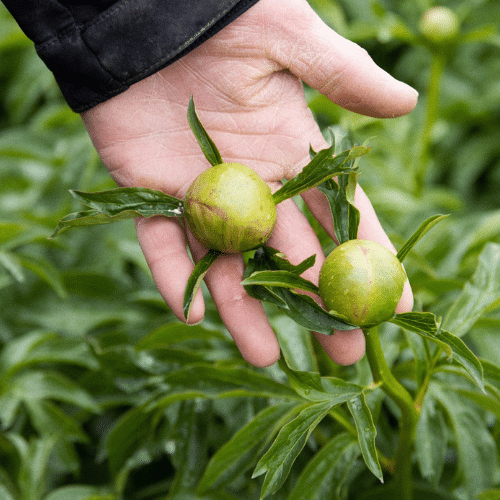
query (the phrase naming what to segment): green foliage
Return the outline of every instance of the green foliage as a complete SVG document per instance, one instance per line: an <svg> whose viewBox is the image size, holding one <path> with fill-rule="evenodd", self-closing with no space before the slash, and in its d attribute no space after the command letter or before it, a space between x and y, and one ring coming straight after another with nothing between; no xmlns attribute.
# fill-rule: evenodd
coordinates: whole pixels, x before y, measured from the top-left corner
<svg viewBox="0 0 500 500"><path fill-rule="evenodd" d="M266 309L283 351L280 365L257 371L244 363L209 299L205 321L191 328L178 322L156 291L130 221L65 232L55 239L47 239L63 215L82 209L67 191L98 192L116 187L102 167L79 119L65 105L51 76L4 8L0 7L0 359L0 498L11 500L124 500L197 499L224 500L269 498L295 500L402 498L398 449L398 430L413 419L402 411L408 397L418 418L408 452L414 499L500 499L499 439L500 399L500 229L499 32L500 6L492 0L445 2L460 18L460 34L444 46L432 44L419 35L419 21L430 2L347 0L309 0L324 19L341 34L363 45L380 65L421 92L419 106L408 116L392 120L371 119L343 111L309 88L305 93L320 126L356 144L370 145L371 153L360 158L360 181L404 261L416 299L415 313L400 315L379 327L380 346L400 392L390 393L393 380L374 380L366 358L350 368L333 365L307 330L331 328L333 318L308 297L277 286L268 272L276 269L296 289L306 285L297 278L315 262L310 258L295 267L272 248L248 256L247 289L268 303ZM437 213L451 214L407 253L414 229ZM338 184L329 184L332 208L338 192L350 195L349 179L345 175ZM357 213L346 211L350 223L339 227L339 240L351 237ZM302 188L288 182L278 196L292 196ZM327 253L332 242L311 218ZM217 151L205 132L207 153L217 163ZM310 323L293 321L306 316Z"/></svg>

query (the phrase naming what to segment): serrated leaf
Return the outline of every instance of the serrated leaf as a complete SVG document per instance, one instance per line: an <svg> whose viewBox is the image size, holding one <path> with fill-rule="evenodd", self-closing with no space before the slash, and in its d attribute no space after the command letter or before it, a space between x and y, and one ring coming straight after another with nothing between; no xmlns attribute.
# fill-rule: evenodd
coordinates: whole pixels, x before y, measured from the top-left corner
<svg viewBox="0 0 500 500"><path fill-rule="evenodd" d="M245 285L254 285L273 286L294 289L298 289L315 293L318 294L318 287L311 282L291 272L287 271L278 270L276 271L258 271L253 273L248 277L243 280L240 284Z"/></svg>
<svg viewBox="0 0 500 500"><path fill-rule="evenodd" d="M347 401L348 407L350 412L353 417L358 433L358 440L364 461L370 471L383 483L383 473L378 458L375 442L377 432L372 417L371 412L366 402L366 399L363 393Z"/></svg>
<svg viewBox="0 0 500 500"><path fill-rule="evenodd" d="M495 243L487 243L479 256L478 264L474 273L470 280L466 283L460 295L449 309L443 322L443 327L458 337L465 335L473 326L479 318L493 306L495 306L500 298L500 245Z"/></svg>
<svg viewBox="0 0 500 500"><path fill-rule="evenodd" d="M334 334L334 330L350 330L358 328L347 323L342 316L325 310L310 297L285 288L257 285L245 285L248 294L256 298L275 304L286 314L300 325L310 330L329 335ZM249 261L244 274L245 279L255 272L261 271L278 270L281 263L275 261L276 250L266 247L259 249Z"/></svg>
<svg viewBox="0 0 500 500"><path fill-rule="evenodd" d="M195 296L201 284L203 279L210 267L221 254L221 252L211 248L196 265L193 270L189 278L185 289L183 301L183 310L186 320L188 320L191 307Z"/></svg>
<svg viewBox="0 0 500 500"><path fill-rule="evenodd" d="M483 369L480 361L465 344L462 340L445 330L441 329L437 323L435 315L429 312L410 312L396 315L390 322L402 327L434 342L447 353L448 357L452 357L456 361L465 368L479 388L484 391Z"/></svg>
<svg viewBox="0 0 500 500"><path fill-rule="evenodd" d="M270 440L279 429L299 412L298 408L296 403L280 403L265 408L254 417L249 423L244 426L227 442L219 449L211 459L198 486L198 492L201 496L210 489L219 488L223 485L227 484L253 466Z"/></svg>
<svg viewBox="0 0 500 500"><path fill-rule="evenodd" d="M257 477L263 474L266 474L261 492L261 499L275 492L282 486L286 479L295 460L304 447L311 433L319 423L327 414L331 408L331 403L323 402L314 403L302 410L296 418L284 426L279 433L276 439L270 448L258 463L252 477Z"/></svg>
<svg viewBox="0 0 500 500"><path fill-rule="evenodd" d="M203 126L197 115L194 103L193 96L191 96L188 107L188 121L191 129L196 138L201 149L209 163L213 166L224 163L223 162L222 158L215 144L210 137Z"/></svg>
<svg viewBox="0 0 500 500"><path fill-rule="evenodd" d="M402 263L414 246L427 232L439 222L449 216L447 215L435 215L425 220L403 245L397 253L397 257Z"/></svg>
<svg viewBox="0 0 500 500"><path fill-rule="evenodd" d="M338 176L338 183L331 179L319 186L319 190L323 192L327 198L333 218L335 235L340 245L351 239L356 239L360 220L360 213L354 204L354 200L358 174L352 170L345 174ZM350 161L348 165L352 168L354 161Z"/></svg>
<svg viewBox="0 0 500 500"><path fill-rule="evenodd" d="M423 477L431 482L436 486L439 482L444 466L445 455L447 448L447 430L445 421L440 407L437 406L435 401L431 394L427 393L424 399L417 425L416 434L419 438L415 440L415 447L418 466Z"/></svg>
<svg viewBox="0 0 500 500"><path fill-rule="evenodd" d="M345 172L349 172L351 167L345 165L346 162L368 153L371 149L361 146L356 146L335 156L335 147L331 146L327 148L319 151L310 162L309 164L304 167L300 173L290 180L281 188L272 195L276 205L285 200L317 186L328 179Z"/></svg>
<svg viewBox="0 0 500 500"><path fill-rule="evenodd" d="M106 224L122 221L123 220L132 219L140 216L139 212L129 211L125 211L117 215L112 217L95 210L88 210L69 214L60 219L53 233L49 236L49 240L53 238L63 231L73 227L83 227Z"/></svg>
<svg viewBox="0 0 500 500"><path fill-rule="evenodd" d="M268 246L262 247L262 252L264 252L276 267L273 269L279 270L288 271L297 275L300 275L308 269L314 265L316 259L316 255L312 255L297 265L294 265L290 263L284 254L273 248Z"/></svg>
<svg viewBox="0 0 500 500"><path fill-rule="evenodd" d="M129 210L139 213L142 217L149 217L155 215L171 216L178 217L183 214L182 201L161 191L140 187L125 187L123 188L115 188L107 191L89 192L85 192L74 190L70 190L72 196L91 208L112 217Z"/></svg>
<svg viewBox="0 0 500 500"><path fill-rule="evenodd" d="M359 445L353 436L347 433L343 433L336 436L332 439L320 449L309 462L298 478L297 482L287 500L313 500L336 499L340 498L341 490L347 479L351 468L360 454Z"/></svg>
<svg viewBox="0 0 500 500"><path fill-rule="evenodd" d="M151 217L155 216L180 217L183 213L182 201L161 191L138 187L131 188L117 188L105 191L95 192L86 192L70 190L71 195L92 209L66 215L60 220L50 238L55 237L58 233L67 228L105 224L138 217Z"/></svg>

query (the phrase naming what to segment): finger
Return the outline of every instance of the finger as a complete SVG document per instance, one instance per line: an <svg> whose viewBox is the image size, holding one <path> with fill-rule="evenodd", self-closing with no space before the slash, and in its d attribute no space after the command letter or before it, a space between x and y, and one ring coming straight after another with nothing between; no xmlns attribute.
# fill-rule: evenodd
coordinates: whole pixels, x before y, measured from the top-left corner
<svg viewBox="0 0 500 500"><path fill-rule="evenodd" d="M183 297L188 279L194 267L192 262L187 252L184 232L178 221L165 218L140 218L135 221L138 239L158 290L177 318L182 321L186 321L183 310ZM195 324L201 321L204 315L204 304L201 290L198 291L192 304L188 324Z"/></svg>
<svg viewBox="0 0 500 500"><path fill-rule="evenodd" d="M408 85L395 79L375 64L367 52L356 44L344 38L328 27L304 0L291 0L287 2L273 2L274 8L277 12L270 18L268 30L268 48L270 56L305 82L344 108L355 112L374 117L395 117L409 113L416 105L418 93Z"/></svg>
<svg viewBox="0 0 500 500"><path fill-rule="evenodd" d="M361 329L346 331L336 331L334 335L329 336L318 333L315 334L316 338L329 357L338 364L345 366L352 365L361 359L365 352L365 340L364 335Z"/></svg>
<svg viewBox="0 0 500 500"><path fill-rule="evenodd" d="M205 281L223 322L236 344L243 357L251 364L258 367L264 367L269 366L277 361L280 355L280 347L260 301L248 295L241 283L244 272L244 262L241 254L224 254L219 256L210 268L205 277ZM200 259L207 250L189 235L188 239L195 259Z"/></svg>
<svg viewBox="0 0 500 500"><path fill-rule="evenodd" d="M316 284L318 283L319 271L325 259L321 245L314 231L304 215L292 200L287 200L277 206L278 220L275 228L269 241L269 245L283 252L291 263L296 265L311 255L316 255L315 265L301 275ZM343 365L353 364L363 356L365 351L364 337L360 329L348 332L338 332L330 336L316 333L316 337L330 358L337 363ZM319 297L314 298L320 302Z"/></svg>

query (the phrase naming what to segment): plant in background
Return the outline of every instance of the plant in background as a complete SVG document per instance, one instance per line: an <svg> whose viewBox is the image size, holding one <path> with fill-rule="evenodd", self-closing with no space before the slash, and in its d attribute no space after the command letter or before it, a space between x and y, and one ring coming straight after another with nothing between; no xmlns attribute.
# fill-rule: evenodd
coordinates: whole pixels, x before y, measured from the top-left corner
<svg viewBox="0 0 500 500"><path fill-rule="evenodd" d="M276 500L374 500L414 496L414 500L493 500L499 498L500 344L500 220L498 199L499 159L498 43L500 8L499 2L456 0L445 3L459 19L459 35L442 45L429 42L418 29L426 8L412 0L373 2L342 0L309 0L328 23L343 35L363 45L385 70L420 90L420 105L409 116L393 120L376 120L347 112L306 88L308 102L322 128L334 123L337 138L345 129L357 144L376 136L377 147L363 158L363 185L392 241L401 252L414 227L436 213L454 212L407 254L405 265L421 315L393 318L366 332L367 356L351 367L337 366L328 359L308 330L332 328L334 317L299 289L300 275L311 259L293 267L282 254L266 246L247 254L247 279L262 279L271 271L267 284L246 284L249 292L261 297L282 349L281 366L260 370L246 366L209 299L204 323L191 327L178 322L156 291L130 222L92 228L93 238L85 231L71 231L51 241L44 237L63 215L73 210L66 195L68 187L95 194L114 185L99 161L78 116L71 113L25 37L0 4L0 215L0 498L8 500L175 500L195 498L206 500L257 500L263 493ZM349 198L357 171L318 185L333 202L341 191ZM305 209L327 254L336 246ZM338 242L357 238L347 230L356 226L335 220ZM431 78L433 57L447 53L439 78ZM354 221L357 212L344 204L345 212ZM331 215L344 221L347 216L335 208ZM479 358L483 371L482 386L479 366L469 350ZM288 475L279 489L279 474Z"/></svg>
<svg viewBox="0 0 500 500"><path fill-rule="evenodd" d="M295 460L316 427L332 410L345 403L355 423L359 449L368 469L382 481L383 475L375 442L376 430L366 398L366 394L381 388L402 411L397 453L393 459L394 484L399 499L413 499L412 457L420 411L408 390L395 378L387 364L377 331L379 324L389 321L434 343L461 367L473 382L484 392L482 364L460 339L441 328L441 322L432 313L418 312L394 314L407 277L401 263L421 237L445 216L433 216L424 222L395 255L377 243L357 239L359 212L354 205L354 194L359 174L356 159L368 152L368 147L354 146L335 156L334 136L330 147L318 152L310 151L311 161L300 173L272 195L257 175L249 175L245 166L224 163L218 150L199 120L192 99L188 108L189 123L207 159L213 166L195 179L183 201L157 191L141 188L121 188L99 193L76 193L79 198L90 206L92 210L68 215L60 221L54 235L66 228L118 221L125 217L162 215L187 217L188 225L210 249L196 266L188 282L185 295L185 311L188 318L190 303L208 268L223 251L234 253L239 249L251 249L261 244L249 261L243 283L251 296L274 304L302 326L330 336L337 330L350 330L361 326L366 337L367 355L373 380L368 386L347 383L339 378L323 378L318 374L291 370L284 359L280 364L302 404L292 412L298 414L282 426L274 442L257 464L253 477L265 474L261 495L262 499L278 491L285 481ZM320 273L319 288L299 275L314 264L314 255L295 267L288 262L285 255L263 245L275 221L275 204L316 186L324 192L329 202L339 245L326 259ZM202 492L211 487L214 463L220 468L220 451L213 458L202 480ZM321 296L328 309L322 308L313 298L298 291L312 292ZM240 192L249 180L250 198ZM249 216L241 203L246 200L249 204ZM253 228L266 228L255 237Z"/></svg>

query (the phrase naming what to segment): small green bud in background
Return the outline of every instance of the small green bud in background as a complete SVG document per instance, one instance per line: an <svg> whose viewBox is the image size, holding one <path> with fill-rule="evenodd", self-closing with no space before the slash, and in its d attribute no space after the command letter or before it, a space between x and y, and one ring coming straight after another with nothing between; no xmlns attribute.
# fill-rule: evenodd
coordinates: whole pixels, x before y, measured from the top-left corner
<svg viewBox="0 0 500 500"><path fill-rule="evenodd" d="M421 18L419 26L421 32L425 38L434 43L439 44L450 41L458 35L460 27L458 19L454 12L449 8L442 6L437 6L427 10Z"/></svg>

